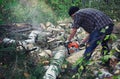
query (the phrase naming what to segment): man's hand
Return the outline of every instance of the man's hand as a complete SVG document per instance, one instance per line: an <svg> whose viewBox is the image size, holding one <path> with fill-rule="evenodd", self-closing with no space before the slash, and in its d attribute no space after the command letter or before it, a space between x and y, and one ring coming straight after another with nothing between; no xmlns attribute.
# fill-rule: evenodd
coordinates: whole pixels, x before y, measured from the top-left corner
<svg viewBox="0 0 120 79"><path fill-rule="evenodd" d="M80 43L79 48L80 46L80 48L85 46L85 43Z"/></svg>
<svg viewBox="0 0 120 79"><path fill-rule="evenodd" d="M88 44L86 44L89 38L89 33L81 42L79 46L82 47L86 46Z"/></svg>
<svg viewBox="0 0 120 79"><path fill-rule="evenodd" d="M68 48L68 44L72 42L67 40L64 44L66 48L67 46Z"/></svg>
<svg viewBox="0 0 120 79"><path fill-rule="evenodd" d="M64 45L67 49L67 53L70 54L68 46L69 43L71 43L71 41L66 41L64 44Z"/></svg>

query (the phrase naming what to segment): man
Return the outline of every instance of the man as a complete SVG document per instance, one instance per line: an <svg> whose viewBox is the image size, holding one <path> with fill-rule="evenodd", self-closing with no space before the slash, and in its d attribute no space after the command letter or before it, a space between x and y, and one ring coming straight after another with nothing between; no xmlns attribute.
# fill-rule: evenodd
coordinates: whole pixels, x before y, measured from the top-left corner
<svg viewBox="0 0 120 79"><path fill-rule="evenodd" d="M83 39L81 43L86 43L87 46L83 56L84 56L84 58L86 61L90 59L93 52L100 42L102 46L102 55L107 54L108 54L109 50L109 48L107 44L109 39L109 38L108 36L106 40L106 36L110 35L113 29L113 25L114 25L112 20L107 15L100 11L95 9L89 8L81 9L77 8L79 7L73 6L69 8L68 14L72 17L73 21L72 30L71 29L70 35L68 39L68 41L72 41L71 40L74 36L75 35L78 28L81 27L89 34L85 39Z"/></svg>

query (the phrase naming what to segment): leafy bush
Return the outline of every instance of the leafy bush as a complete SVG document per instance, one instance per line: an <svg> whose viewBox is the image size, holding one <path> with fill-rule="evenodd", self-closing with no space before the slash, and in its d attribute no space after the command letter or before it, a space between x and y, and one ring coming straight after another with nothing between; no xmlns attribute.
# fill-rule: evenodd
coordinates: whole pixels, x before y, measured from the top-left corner
<svg viewBox="0 0 120 79"><path fill-rule="evenodd" d="M100 10L104 12L108 15L113 19L116 19L118 22L120 19L119 13L120 9L120 7L119 9L120 5L119 6L120 1L118 0L109 0L111 1L107 0L68 0L70 1L66 0L61 0L63 1L59 0L45 0L47 4L49 4L56 13L57 16L65 18L69 16L68 15L67 13L70 6L77 6L81 8L95 8Z"/></svg>
<svg viewBox="0 0 120 79"><path fill-rule="evenodd" d="M0 14L1 12L0 17L0 24L13 23L17 23L21 22L24 23L29 23L34 25L35 24L44 23L48 21L55 23L56 19L55 21L54 13L51 11L45 12L44 8L45 9L49 8L45 6L47 4L42 3L45 1L40 1L36 0L32 1L34 0L18 0L20 1L12 0L1 0L0 2L1 6L0 4L1 11Z"/></svg>
<svg viewBox="0 0 120 79"><path fill-rule="evenodd" d="M0 46L0 79L39 79L43 77L45 70L43 67L42 63L36 62L37 58L29 54L31 53L29 52L25 49L23 47L23 50L18 50L17 46L18 47L17 43L13 43L9 44L5 43L1 43Z"/></svg>

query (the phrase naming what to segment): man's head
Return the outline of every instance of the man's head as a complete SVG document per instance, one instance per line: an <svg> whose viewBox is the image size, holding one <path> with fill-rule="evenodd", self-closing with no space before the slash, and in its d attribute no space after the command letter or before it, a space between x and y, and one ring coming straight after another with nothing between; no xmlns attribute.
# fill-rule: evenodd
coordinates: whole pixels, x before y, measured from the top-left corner
<svg viewBox="0 0 120 79"><path fill-rule="evenodd" d="M80 9L78 8L80 7L73 6L69 8L68 14L71 16Z"/></svg>

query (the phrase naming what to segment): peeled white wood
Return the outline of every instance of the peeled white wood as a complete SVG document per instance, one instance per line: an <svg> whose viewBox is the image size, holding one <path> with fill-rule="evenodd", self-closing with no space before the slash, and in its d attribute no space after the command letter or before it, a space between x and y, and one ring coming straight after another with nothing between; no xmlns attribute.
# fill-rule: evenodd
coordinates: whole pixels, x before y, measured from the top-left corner
<svg viewBox="0 0 120 79"><path fill-rule="evenodd" d="M45 74L43 78L46 79L56 79L61 70L61 67L65 59L65 54L66 50L64 46L59 46L61 47L57 47L59 48L55 51L56 53L54 56L49 68L48 69Z"/></svg>

